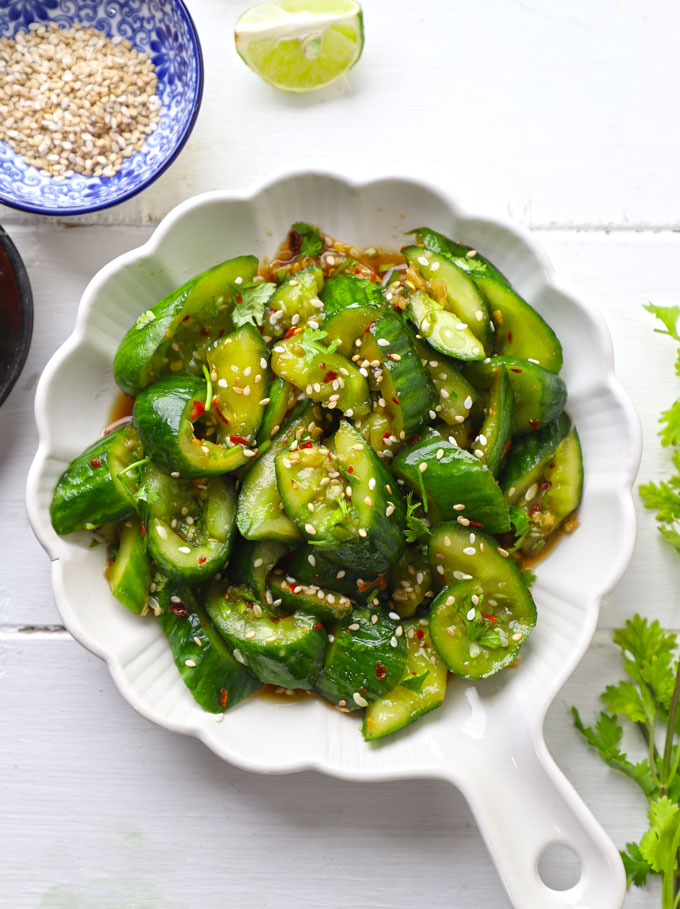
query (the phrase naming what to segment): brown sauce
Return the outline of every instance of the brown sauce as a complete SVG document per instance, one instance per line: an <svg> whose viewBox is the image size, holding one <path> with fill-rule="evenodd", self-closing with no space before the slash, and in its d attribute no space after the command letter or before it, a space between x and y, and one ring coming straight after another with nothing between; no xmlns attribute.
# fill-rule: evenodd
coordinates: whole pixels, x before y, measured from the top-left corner
<svg viewBox="0 0 680 909"><path fill-rule="evenodd" d="M123 392L119 392L115 398L108 417L108 425L126 417L131 416L133 412L134 398L128 395Z"/></svg>
<svg viewBox="0 0 680 909"><path fill-rule="evenodd" d="M313 691L302 689L283 689L279 686L264 684L254 695L271 702L283 704L291 704L298 703L312 699L322 703L330 709L337 709L334 705L319 694ZM288 691L292 692L290 694L286 693Z"/></svg>
<svg viewBox="0 0 680 909"><path fill-rule="evenodd" d="M533 568L549 555L562 539L564 535L568 535L572 533L579 527L578 512L574 512L565 520L559 529L548 538L545 544L535 555L521 560L521 568Z"/></svg>

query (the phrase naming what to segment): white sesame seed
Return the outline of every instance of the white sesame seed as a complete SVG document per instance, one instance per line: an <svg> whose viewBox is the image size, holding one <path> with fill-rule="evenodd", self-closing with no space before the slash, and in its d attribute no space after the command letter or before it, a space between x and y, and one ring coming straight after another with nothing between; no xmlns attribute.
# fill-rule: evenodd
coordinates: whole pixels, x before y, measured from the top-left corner
<svg viewBox="0 0 680 909"><path fill-rule="evenodd" d="M499 547L497 547L497 551L501 556L506 558L509 557L509 552L503 548Z"/></svg>
<svg viewBox="0 0 680 909"><path fill-rule="evenodd" d="M389 346L390 342L387 340L383 338L378 338L377 341L377 345L381 347L385 347Z"/></svg>
<svg viewBox="0 0 680 909"><path fill-rule="evenodd" d="M256 558L253 563L253 567L257 568L263 566L264 562L263 558Z"/></svg>
<svg viewBox="0 0 680 909"><path fill-rule="evenodd" d="M443 458L444 454L444 450L442 449L438 449L436 453L436 456L437 460L441 460Z"/></svg>
<svg viewBox="0 0 680 909"><path fill-rule="evenodd" d="M358 692L353 693L353 699L357 705L364 708L368 706L368 701Z"/></svg>
<svg viewBox="0 0 680 909"><path fill-rule="evenodd" d="M185 665L190 668L195 668L197 664L194 660L190 659L186 659L185 661Z"/></svg>
<svg viewBox="0 0 680 909"><path fill-rule="evenodd" d="M311 566L314 567L316 566L316 560L314 555L309 553L308 557L308 561Z"/></svg>
<svg viewBox="0 0 680 909"><path fill-rule="evenodd" d="M473 402L471 396L468 395L465 399L464 401L464 405L465 409L469 410L472 406Z"/></svg>
<svg viewBox="0 0 680 909"><path fill-rule="evenodd" d="M522 634L518 632L516 632L511 636L511 640L516 641L514 642L521 640L522 638Z"/></svg>
<svg viewBox="0 0 680 909"><path fill-rule="evenodd" d="M359 630L360 626L359 623L353 623L347 626L348 630L355 631Z"/></svg>
<svg viewBox="0 0 680 909"><path fill-rule="evenodd" d="M390 517L393 513L395 511L395 507L393 503L389 502L386 508L385 515L386 517Z"/></svg>
<svg viewBox="0 0 680 909"><path fill-rule="evenodd" d="M436 272L440 267L440 263L437 261L433 261L430 267L432 272Z"/></svg>
<svg viewBox="0 0 680 909"><path fill-rule="evenodd" d="M316 530L314 526L310 523L305 524L305 532L309 535L316 535Z"/></svg>
<svg viewBox="0 0 680 909"><path fill-rule="evenodd" d="M186 546L180 546L179 548L178 546L178 551L185 554L190 554L191 550L190 547Z"/></svg>
<svg viewBox="0 0 680 909"><path fill-rule="evenodd" d="M360 528L358 532L360 537L365 538L367 537L367 532L364 528Z"/></svg>
<svg viewBox="0 0 680 909"><path fill-rule="evenodd" d="M341 570L337 572L336 577L338 579L345 577L346 571L341 569Z"/></svg>
<svg viewBox="0 0 680 909"><path fill-rule="evenodd" d="M419 470L422 474L423 473L427 470L428 465L425 461L421 461L419 465Z"/></svg>
<svg viewBox="0 0 680 909"><path fill-rule="evenodd" d="M375 625L378 621L378 615L374 614L371 617L371 623Z"/></svg>
<svg viewBox="0 0 680 909"><path fill-rule="evenodd" d="M170 476L174 478L179 478L180 476L180 472L178 471L175 471L171 472Z"/></svg>
<svg viewBox="0 0 680 909"><path fill-rule="evenodd" d="M390 640L390 645L394 648L398 647L398 640L396 636L392 636Z"/></svg>

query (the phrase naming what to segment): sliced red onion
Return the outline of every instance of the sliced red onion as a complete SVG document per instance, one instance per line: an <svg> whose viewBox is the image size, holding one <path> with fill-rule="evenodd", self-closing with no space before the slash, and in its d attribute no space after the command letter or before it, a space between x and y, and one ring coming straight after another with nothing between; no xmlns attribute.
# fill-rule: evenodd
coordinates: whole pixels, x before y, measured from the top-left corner
<svg viewBox="0 0 680 909"><path fill-rule="evenodd" d="M115 430L124 425L129 424L133 422L133 415L127 415L115 421L105 428L102 433L102 437L106 436Z"/></svg>

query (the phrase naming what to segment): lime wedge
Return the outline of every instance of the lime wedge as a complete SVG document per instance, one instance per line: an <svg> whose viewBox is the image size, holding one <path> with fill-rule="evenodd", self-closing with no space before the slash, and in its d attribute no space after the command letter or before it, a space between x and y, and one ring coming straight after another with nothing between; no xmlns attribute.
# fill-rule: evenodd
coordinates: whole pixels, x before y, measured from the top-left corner
<svg viewBox="0 0 680 909"><path fill-rule="evenodd" d="M362 8L355 0L275 0L257 5L248 10L240 17L235 26L235 40L238 53L248 66L274 87L291 92L305 92L323 87L347 72L361 56L364 42Z"/></svg>

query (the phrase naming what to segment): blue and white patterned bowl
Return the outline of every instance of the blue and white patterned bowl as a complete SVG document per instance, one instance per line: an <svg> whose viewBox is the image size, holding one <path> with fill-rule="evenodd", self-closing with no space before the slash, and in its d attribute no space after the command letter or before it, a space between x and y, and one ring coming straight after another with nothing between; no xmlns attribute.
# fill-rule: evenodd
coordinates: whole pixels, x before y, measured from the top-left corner
<svg viewBox="0 0 680 909"><path fill-rule="evenodd" d="M155 67L158 80L157 92L162 102L160 122L141 150L125 160L120 170L112 177L87 177L76 173L70 178L46 176L30 165L5 142L0 142L0 202L20 209L42 214L67 215L82 214L115 205L136 194L154 181L174 161L190 134L200 107L203 85L203 65L200 43L191 17L182 0L0 0L0 35L10 37L28 29L32 22L54 22L63 27L79 25L100 30L109 37L118 35L129 40L137 51L148 52Z"/></svg>

